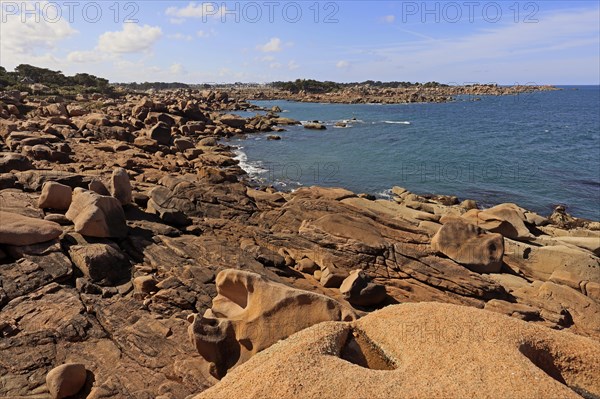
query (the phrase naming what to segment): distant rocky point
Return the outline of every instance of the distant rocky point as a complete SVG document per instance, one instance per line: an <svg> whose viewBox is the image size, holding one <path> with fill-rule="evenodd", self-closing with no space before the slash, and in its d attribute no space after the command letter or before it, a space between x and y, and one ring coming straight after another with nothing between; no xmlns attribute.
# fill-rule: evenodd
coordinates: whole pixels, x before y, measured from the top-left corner
<svg viewBox="0 0 600 399"><path fill-rule="evenodd" d="M341 84L331 82L299 81L293 82L278 82L260 87L252 86L235 86L231 88L236 95L243 98L258 100L289 100L305 102L336 103L345 103L349 104L368 103L393 104L402 103L440 103L452 101L458 96L469 96L468 99L475 101L480 100L479 96L488 95L522 95L534 92L560 90L552 86L546 85L524 85L500 86L495 84L447 85L432 82L424 84L403 82Z"/></svg>

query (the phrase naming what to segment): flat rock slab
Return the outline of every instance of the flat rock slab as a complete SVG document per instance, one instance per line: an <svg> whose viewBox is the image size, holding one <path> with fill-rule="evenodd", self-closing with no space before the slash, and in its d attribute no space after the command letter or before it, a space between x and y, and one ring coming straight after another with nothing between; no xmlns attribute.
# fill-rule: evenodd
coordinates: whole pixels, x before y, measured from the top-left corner
<svg viewBox="0 0 600 399"><path fill-rule="evenodd" d="M62 287L56 284L50 284L45 287L22 297L19 301L14 301L5 307L0 314L1 333L10 332L8 336L0 335L0 378L3 382L0 386L0 398L28 397L34 393L39 397L47 397L46 376L51 369L66 363L82 363L94 379L93 386L86 397L107 398L111 397L144 398L156 397L158 392L170 392L173 398L183 398L195 392L202 391L215 382L205 370L207 365L187 342L186 331L188 323L184 318L158 319L141 309L138 301L120 298L112 300L93 296L80 295L75 289ZM86 308L98 310L97 316L90 312L86 312Z"/></svg>
<svg viewBox="0 0 600 399"><path fill-rule="evenodd" d="M30 245L53 240L62 234L62 229L60 225L56 223L20 215L15 213L0 211L0 244L5 244L19 246Z"/></svg>
<svg viewBox="0 0 600 399"><path fill-rule="evenodd" d="M32 193L26 193L14 188L9 188L0 191L0 211L19 214L20 215L38 219L44 219L44 212L37 207L37 196Z"/></svg>
<svg viewBox="0 0 600 399"><path fill-rule="evenodd" d="M90 176L85 176L73 173L53 170L32 170L28 171L14 173L18 180L26 189L38 192L47 181L54 181L69 186L73 188L78 187L86 187L93 178Z"/></svg>
<svg viewBox="0 0 600 399"><path fill-rule="evenodd" d="M0 268L0 286L7 295L8 300L30 293L47 284L54 282L67 280L72 274L72 264L68 257L61 252L60 244L55 241L30 246L9 248L9 252L16 258L20 258L16 262L3 265Z"/></svg>

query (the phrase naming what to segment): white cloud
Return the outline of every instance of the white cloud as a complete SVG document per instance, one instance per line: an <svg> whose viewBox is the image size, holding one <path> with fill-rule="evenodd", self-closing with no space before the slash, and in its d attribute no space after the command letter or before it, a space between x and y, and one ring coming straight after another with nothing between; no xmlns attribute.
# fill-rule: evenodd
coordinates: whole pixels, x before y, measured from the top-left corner
<svg viewBox="0 0 600 399"><path fill-rule="evenodd" d="M71 63L94 63L107 60L109 58L107 54L97 51L72 51L67 56L67 61Z"/></svg>
<svg viewBox="0 0 600 399"><path fill-rule="evenodd" d="M186 69L184 68L182 64L178 63L175 63L170 66L169 70L172 74L177 75L182 75L187 73Z"/></svg>
<svg viewBox="0 0 600 399"><path fill-rule="evenodd" d="M118 54L139 52L149 50L162 35L161 27L145 25L141 26L133 23L124 23L122 31L106 32L99 37L98 43L98 47L101 51Z"/></svg>
<svg viewBox="0 0 600 399"><path fill-rule="evenodd" d="M185 35L181 33L174 33L176 34L170 34L166 37L172 40L183 41L192 41L193 39L194 38L190 35Z"/></svg>
<svg viewBox="0 0 600 399"><path fill-rule="evenodd" d="M259 45L258 44L257 49L263 52L280 52L282 49L281 45L282 43L281 39L275 37L270 39L270 41L263 45Z"/></svg>
<svg viewBox="0 0 600 399"><path fill-rule="evenodd" d="M227 77L233 75L233 71L229 68L224 67L219 69L218 74L219 77Z"/></svg>
<svg viewBox="0 0 600 399"><path fill-rule="evenodd" d="M162 68L155 65L151 65L149 60L145 57L141 57L135 60L128 60L117 58L110 64L110 79L115 82L150 81L173 81L173 74L170 70L170 68Z"/></svg>
<svg viewBox="0 0 600 399"><path fill-rule="evenodd" d="M288 62L288 68L290 71L298 69L301 66L294 60L292 60Z"/></svg>
<svg viewBox="0 0 600 399"><path fill-rule="evenodd" d="M133 60L135 61L125 60L121 60L114 63L114 70L110 73L118 74L119 78L115 78L114 81L122 82L139 81L154 81L171 82L176 81L190 83L194 83L215 81L217 72L207 70L199 71L195 69L191 71L186 68L183 63L176 62L164 67L160 67L155 65L150 65L147 61Z"/></svg>
<svg viewBox="0 0 600 399"><path fill-rule="evenodd" d="M538 23L490 23L487 29L472 32L456 37L444 37L437 39L406 30L412 36L422 36L419 40L409 40L395 43L358 46L353 46L348 53L353 58L360 57L364 62L352 66L352 71L357 80L365 76L377 76L381 80L395 79L397 69L402 68L403 79L413 81L434 80L438 81L463 83L469 79L473 82L511 84L517 81L555 84L581 82L598 75L600 46L598 22L599 8L577 9L556 11L538 15ZM588 51L590 57L584 62L581 57L574 56L574 52Z"/></svg>
<svg viewBox="0 0 600 399"><path fill-rule="evenodd" d="M175 17L176 19L189 18L201 18L205 19L209 16L219 17L220 13L220 9L216 2L203 2L197 5L195 2L191 2L185 7L181 8L175 7L171 7L167 8L165 12L167 16Z"/></svg>
<svg viewBox="0 0 600 399"><path fill-rule="evenodd" d="M271 62L275 61L275 58L276 57L268 55L270 56L265 56L260 59L261 61L266 62Z"/></svg>
<svg viewBox="0 0 600 399"><path fill-rule="evenodd" d="M386 46L376 49L372 53L405 60L404 64L419 60L421 65L426 64L438 68L440 60L446 63L463 62L473 62L489 59L496 59L541 53L545 53L551 50L573 48L593 42L598 43L598 29L597 25L598 9L584 13L578 12L546 15L543 21L538 23L524 23L503 25L458 38L436 40L431 38L426 38L420 41L412 41L396 45Z"/></svg>
<svg viewBox="0 0 600 399"><path fill-rule="evenodd" d="M347 61L345 60L341 60L337 62L336 67L340 69L345 69L349 67L350 65L351 64Z"/></svg>
<svg viewBox="0 0 600 399"><path fill-rule="evenodd" d="M203 38L205 39L216 35L216 31L213 29L209 29L211 30L200 30L196 32L196 35L201 38Z"/></svg>
<svg viewBox="0 0 600 399"><path fill-rule="evenodd" d="M396 19L395 15L387 15L382 18L382 20L383 22L392 24L393 23L394 23Z"/></svg>
<svg viewBox="0 0 600 399"><path fill-rule="evenodd" d="M282 64L277 62L273 62L275 63L271 63L269 66L270 69L280 69L282 66Z"/></svg>
<svg viewBox="0 0 600 399"><path fill-rule="evenodd" d="M45 50L54 49L59 42L78 33L66 20L51 21L46 18L38 18L28 17L23 21L20 14L13 15L5 12L5 8L6 4L2 4L1 7L3 21L0 24L0 51L4 57L9 58L25 54L34 55L38 50L43 49Z"/></svg>
<svg viewBox="0 0 600 399"><path fill-rule="evenodd" d="M6 57L4 56L8 54L2 51L2 61L1 66L5 67L8 70L14 69L18 64L27 64L51 69L52 70L59 70L66 74L71 74L82 71L74 71L71 69L72 65L67 62L64 58L57 57L49 53L39 54L12 54L12 56Z"/></svg>

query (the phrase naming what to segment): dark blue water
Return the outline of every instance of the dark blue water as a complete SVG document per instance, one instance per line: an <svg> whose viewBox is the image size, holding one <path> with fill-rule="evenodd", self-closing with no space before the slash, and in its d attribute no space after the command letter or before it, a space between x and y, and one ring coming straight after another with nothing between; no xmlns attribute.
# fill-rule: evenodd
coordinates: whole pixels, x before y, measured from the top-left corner
<svg viewBox="0 0 600 399"><path fill-rule="evenodd" d="M482 96L479 102L468 96L459 98L454 102L442 104L361 105L317 104L280 101L255 103L267 107L277 105L286 111L282 116L304 120L325 120L328 130L313 131L291 126L281 134L282 141L266 141L267 134L252 135L231 143L241 147L242 165L260 182L288 189L312 185L345 187L355 192L364 192L384 196L392 186L398 185L417 193L455 194L463 199L474 199L484 206L505 202L513 202L542 214L549 214L556 204L565 204L572 215L600 220L600 88L596 86L565 87L560 91L525 94L514 96ZM334 128L334 122L353 119L347 128Z"/></svg>

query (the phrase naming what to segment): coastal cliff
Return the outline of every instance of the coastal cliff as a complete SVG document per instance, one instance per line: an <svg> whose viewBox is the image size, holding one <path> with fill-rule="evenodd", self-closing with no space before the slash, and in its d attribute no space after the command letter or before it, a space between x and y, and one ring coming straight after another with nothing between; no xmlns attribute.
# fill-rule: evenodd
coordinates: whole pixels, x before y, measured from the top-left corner
<svg viewBox="0 0 600 399"><path fill-rule="evenodd" d="M261 117L243 118L231 114L236 110L253 108L247 101L277 94L182 90L108 98L101 95L80 95L74 99L9 92L0 93L0 369L0 397L57 397L68 388L86 398L130 397L145 398L227 397L237 394L243 397L330 397L344 392L347 397L384 396L478 396L482 391L516 397L552 394L568 397L600 397L597 356L600 351L600 222L572 218L561 207L551 215L539 215L511 203L480 210L474 201L447 196L421 196L395 186L392 200L379 200L341 188L304 187L291 193L251 185L224 138L274 130L297 121L281 118L276 110ZM416 93L348 93L335 97L289 97L300 101L353 102L356 97L368 102L402 102ZM451 89L423 93L425 101L461 94L516 94L522 89ZM491 353L496 362L484 360Z"/></svg>

